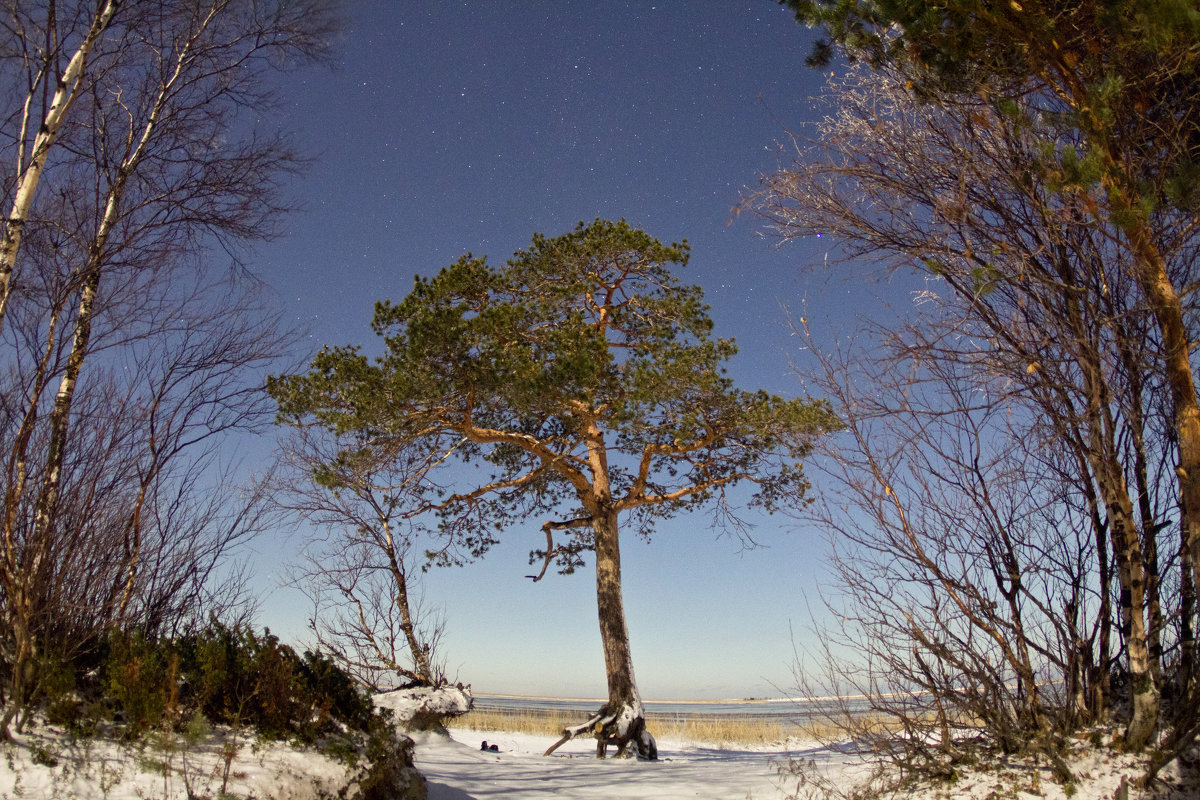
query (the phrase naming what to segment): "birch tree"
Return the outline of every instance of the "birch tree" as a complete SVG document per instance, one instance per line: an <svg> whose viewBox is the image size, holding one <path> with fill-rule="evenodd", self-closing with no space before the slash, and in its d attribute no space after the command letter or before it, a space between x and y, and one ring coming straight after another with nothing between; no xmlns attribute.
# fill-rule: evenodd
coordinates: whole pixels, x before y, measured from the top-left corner
<svg viewBox="0 0 1200 800"><path fill-rule="evenodd" d="M442 531L471 553L482 553L497 537L528 529L528 520L540 519L545 545L530 556L543 564L533 580L541 580L552 564L573 572L589 551L594 556L598 614L609 700L591 719L564 732L563 740L586 733L598 739L598 756L612 743L620 753L655 759L656 747L646 728L623 606L620 545L622 528L649 536L657 520L687 510L712 507L717 525L738 526L727 491L744 482L755 486L754 502L769 510L798 500L808 488L799 464L814 437L838 425L823 404L736 389L722 367L737 351L731 340L711 338L712 325L698 287L681 285L672 272L688 261L687 244L666 245L623 222L596 221L554 238L536 235L531 246L497 268L468 254L432 278L418 278L412 291L401 303L379 302L372 325L387 349L374 363L353 346L322 350L308 374L274 378L269 386L285 423L301 425L314 422L368 439L424 442L431 466L460 461L485 470L478 482L428 469L411 504L438 512Z"/></svg>
<svg viewBox="0 0 1200 800"><path fill-rule="evenodd" d="M440 649L442 626L419 606L413 592L414 577L423 561L418 545L432 542L422 524L420 504L409 504L416 495L412 486L430 466L416 448L381 448L379 440L335 435L318 425L295 430L283 444L282 468L271 483L275 503L317 528L296 570L295 581L314 603L309 625L322 649L333 654L349 672L366 685L382 689L398 679L410 685L439 686L446 682L444 656Z"/></svg>
<svg viewBox="0 0 1200 800"><path fill-rule="evenodd" d="M804 322L798 330L820 367L807 373L846 422L846 434L819 442L822 494L804 514L827 533L830 576L820 595L828 610L815 660L808 660L799 677L801 695L855 698L835 703L830 716L840 730L905 770L952 779L961 763L983 757L982 748L1047 757L1061 782L1073 779L1062 755L1065 738L1090 717L1089 688L1111 662L1094 647L1099 629L1109 622L1094 564L1093 510L1074 488L1074 465L1055 439L1033 423L1040 411L1012 396L1006 377L962 360L930 357L938 342L966 335L961 325L939 324L936 310L919 325L862 331L851 345L826 349L816 343Z"/></svg>
<svg viewBox="0 0 1200 800"><path fill-rule="evenodd" d="M1044 121L1075 137L1074 147L1058 150L1032 175L1045 179L1063 201L1077 200L1080 215L1111 231L1137 299L1150 311L1160 348L1154 364L1170 406L1175 452L1179 523L1190 586L1200 585L1200 405L1190 357L1189 304L1194 271L1172 261L1170 249L1195 229L1197 170L1200 158L1200 88L1196 68L1200 21L1193 4L1171 0L1116 0L1099 3L998 3L950 2L931 8L927 4L900 2L845 3L838 0L784 0L802 21L823 27L828 37L814 54L814 61L827 61L835 46L873 65L900 67L922 100L935 104L955 103L955 95L974 95L986 106L1024 117L1032 126ZM1128 732L1130 744L1144 744L1153 731L1155 692L1148 669L1135 677L1134 695L1143 711ZM1163 216L1174 216L1181 227L1164 236Z"/></svg>
<svg viewBox="0 0 1200 800"><path fill-rule="evenodd" d="M72 108L85 90L88 71L95 50L123 3L113 0L98 3L67 3L63 7L51 0L44 4L10 3L6 11L10 31L16 40L15 54L10 57L11 77L20 76L20 83L13 93L19 110L5 121L13 136L13 145L8 148L11 200L0 243L0 330L4 323L24 228L28 224L44 169Z"/></svg>
<svg viewBox="0 0 1200 800"><path fill-rule="evenodd" d="M156 332L164 346L187 346L158 325L168 315L162 304L188 303L187 294L172 296L170 286L177 271L201 271L204 254L216 249L231 256L247 243L274 235L277 215L284 210L280 179L296 170L298 159L282 133L256 131L244 117L271 112L270 75L322 56L332 23L327 4L316 2L243 3L213 0L203 3L130 3L127 15L110 18L104 36L105 60L72 96L72 112L57 129L58 161L38 179L41 201L16 227L24 253L21 282L10 286L6 313L23 318L7 361L18 374L5 447L3 550L0 554L0 582L11 633L8 661L13 682L0 735L25 701L39 636L33 626L37 578L52 566L66 467L77 443L75 403L89 365L124 347L136 349ZM129 588L135 586L136 568L131 561ZM127 609L132 595L126 590L120 603Z"/></svg>
<svg viewBox="0 0 1200 800"><path fill-rule="evenodd" d="M888 331L890 358L898 375L957 369L981 382L971 402L960 400L936 420L939 427L980 408L1007 407L1014 416L999 435L1041 443L1030 451L1045 478L1067 487L1049 508L1058 519L1092 520L1095 563L1063 567L1064 574L1082 574L1099 595L1095 633L1078 641L1091 652L1085 675L1062 676L1090 698L1078 708L1102 719L1108 708L1110 584L1116 582L1123 660L1131 702L1125 730L1128 745L1141 748L1157 730L1164 637L1181 662L1192 649L1190 567L1169 576L1157 557L1159 533L1181 517L1173 464L1175 427L1161 400L1169 391L1159 369L1165 348L1153 316L1139 294L1135 257L1127 251L1120 225L1096 219L1087 209L1101 199L1086 191L1063 191L1063 185L1084 180L1097 165L1077 156L1078 134L1016 108L998 109L977 94L944 94L941 104L929 104L899 68L882 66L868 75L859 69L832 87L838 110L822 123L820 137L805 145L791 167L767 178L760 208L785 238L823 233L840 242L843 256L922 270L928 278L920 319L902 334ZM1195 233L1182 212L1162 211L1152 220L1160 250L1178 277L1194 271ZM1177 582L1185 590L1164 609L1159 586ZM1164 618L1181 620L1175 632L1166 630ZM929 447L929 438L907 437Z"/></svg>

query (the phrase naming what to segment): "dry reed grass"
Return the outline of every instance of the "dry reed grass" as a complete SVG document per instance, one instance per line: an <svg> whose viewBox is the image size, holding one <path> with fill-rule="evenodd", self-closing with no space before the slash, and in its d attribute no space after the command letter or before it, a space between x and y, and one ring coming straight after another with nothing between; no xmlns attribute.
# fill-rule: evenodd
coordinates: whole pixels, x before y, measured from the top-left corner
<svg viewBox="0 0 1200 800"><path fill-rule="evenodd" d="M715 744L759 745L783 742L790 737L824 740L842 738L830 723L818 718L792 725L782 721L726 715L684 716L649 712L646 716L648 728L656 738ZM515 732L556 737L567 727L577 725L584 719L582 714L553 709L511 710L479 709L451 721L450 727L470 730Z"/></svg>

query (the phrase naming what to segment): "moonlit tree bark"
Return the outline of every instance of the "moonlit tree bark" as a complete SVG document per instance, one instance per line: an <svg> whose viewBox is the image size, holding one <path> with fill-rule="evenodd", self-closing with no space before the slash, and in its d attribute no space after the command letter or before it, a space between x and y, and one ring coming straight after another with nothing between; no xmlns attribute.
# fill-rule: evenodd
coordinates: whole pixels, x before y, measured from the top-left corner
<svg viewBox="0 0 1200 800"><path fill-rule="evenodd" d="M11 28L22 45L22 70L10 62L10 75L21 75L24 98L19 104L19 112L9 119L5 127L15 128L11 167L12 182L11 201L0 243L0 325L2 329L12 290L12 283L25 225L29 222L42 174L71 108L84 90L90 59L122 4L116 0L99 3L66 3L62 9L56 1L51 0L40 9L23 8L14 3L7 11Z"/></svg>

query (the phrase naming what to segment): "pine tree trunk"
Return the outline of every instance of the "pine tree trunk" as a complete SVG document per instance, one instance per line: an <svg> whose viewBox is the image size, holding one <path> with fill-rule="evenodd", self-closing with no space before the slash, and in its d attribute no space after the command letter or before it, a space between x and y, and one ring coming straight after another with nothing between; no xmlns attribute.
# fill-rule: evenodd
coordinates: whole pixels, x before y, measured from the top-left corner
<svg viewBox="0 0 1200 800"><path fill-rule="evenodd" d="M1200 410L1190 360L1190 348L1180 298L1144 221L1135 216L1125 231L1135 258L1140 280L1158 324L1165 353L1164 372L1170 392L1178 450L1177 474L1183 548L1191 558L1192 586L1200 585ZM1130 651L1133 719L1154 700L1157 713L1158 693L1149 675L1144 678L1131 673L1135 651L1131 640ZM1132 721L1126 742L1135 749L1149 740L1154 729L1134 733ZM1133 210L1114 204L1118 211Z"/></svg>
<svg viewBox="0 0 1200 800"><path fill-rule="evenodd" d="M1123 227L1135 264L1138 280L1145 294L1161 335L1164 354L1163 370L1169 389L1178 449L1177 479L1179 488L1181 523L1186 548L1191 558L1193 586L1200 586L1200 406L1190 362L1190 349L1181 300L1147 222L1133 203L1131 196L1116 186L1107 193L1114 212L1130 219ZM1119 156L1110 148L1109 155L1114 165L1120 163Z"/></svg>
<svg viewBox="0 0 1200 800"><path fill-rule="evenodd" d="M652 735L646 730L644 708L636 684L622 598L618 513L605 502L607 495L607 475L605 469L598 469L595 474L601 477L594 482L595 494L588 498L590 506L598 511L591 516L597 574L597 605L605 663L608 693L607 703L584 724L564 729L562 738L544 753L548 756L566 741L585 734L597 739L597 757L604 759L608 745L617 745L617 756L634 756L646 760L657 760L657 745ZM597 466L604 467L603 458L596 458Z"/></svg>
<svg viewBox="0 0 1200 800"><path fill-rule="evenodd" d="M623 605L618 521L616 511L608 510L593 520L596 562L598 614L606 668L608 702L600 713L606 721L600 724L601 730L597 731L598 756L603 757L607 744L616 744L619 755L626 755L628 747L633 746L633 754L645 758L656 758L652 740L645 731L644 707L636 685L628 632Z"/></svg>
<svg viewBox="0 0 1200 800"><path fill-rule="evenodd" d="M627 628L624 615L618 530L614 513L607 517L596 521L593 526L595 536L598 612L605 659L609 704L640 703L635 683Z"/></svg>

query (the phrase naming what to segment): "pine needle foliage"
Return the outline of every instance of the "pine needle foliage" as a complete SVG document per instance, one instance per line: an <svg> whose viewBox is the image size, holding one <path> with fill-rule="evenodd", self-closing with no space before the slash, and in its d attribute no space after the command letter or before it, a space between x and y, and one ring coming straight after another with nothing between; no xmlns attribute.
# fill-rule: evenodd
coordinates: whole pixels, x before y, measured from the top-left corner
<svg viewBox="0 0 1200 800"><path fill-rule="evenodd" d="M575 509L551 527L571 530L571 540L534 552L534 560L552 554L565 572L576 568L591 545L589 525L601 505L628 514L638 533L649 536L656 520L716 500L720 509L730 511L724 491L741 481L756 484L753 502L771 511L802 498L808 486L799 464L813 437L840 425L823 403L736 389L724 366L737 350L731 339L715 338L701 288L680 283L674 272L688 264L687 242L666 245L623 221L596 220L558 238L535 234L531 245L498 267L468 253L432 277L417 277L412 292L400 302L378 302L372 324L387 351L372 361L357 346L322 349L307 374L272 377L268 385L284 424L326 427L376 452L390 448L421 452L428 469L404 487L411 514L436 512L442 532L460 548L437 551L436 558L453 563L460 552L481 556L503 530L533 516L561 516L563 505ZM480 477L441 479L436 469L456 460L483 471ZM716 515L722 522L740 525L733 513ZM607 489L597 494L597 478Z"/></svg>

